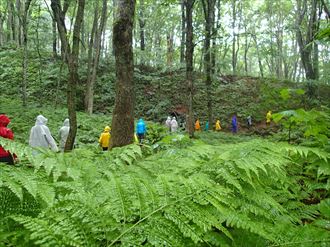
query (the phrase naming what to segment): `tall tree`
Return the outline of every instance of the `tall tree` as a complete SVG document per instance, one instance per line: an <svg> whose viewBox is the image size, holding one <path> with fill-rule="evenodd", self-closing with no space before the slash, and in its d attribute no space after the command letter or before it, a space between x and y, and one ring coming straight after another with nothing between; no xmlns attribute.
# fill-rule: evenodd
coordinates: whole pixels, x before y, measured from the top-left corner
<svg viewBox="0 0 330 247"><path fill-rule="evenodd" d="M112 137L111 148L114 147L124 146L133 142L134 130L134 101L133 60L132 35L134 17L135 7L135 0L118 0L116 17L113 28L113 45L115 54L116 66L116 75L117 79L116 84L116 95L115 104L112 121Z"/></svg>
<svg viewBox="0 0 330 247"><path fill-rule="evenodd" d="M186 125L188 132L190 138L194 137L194 126L193 103L193 55L194 51L193 36L193 5L194 7L195 0L185 0L186 18L186 76L187 98L187 108Z"/></svg>
<svg viewBox="0 0 330 247"><path fill-rule="evenodd" d="M185 8L185 0L181 0L181 33L181 37L180 54L180 63L183 64L185 59L185 44L186 26Z"/></svg>
<svg viewBox="0 0 330 247"><path fill-rule="evenodd" d="M70 123L70 129L68 137L65 146L65 152L73 149L75 139L77 130L76 107L76 86L79 81L78 68L78 63L79 49L80 37L81 25L83 20L85 5L85 0L78 0L78 8L74 24L72 40L72 47L70 44L67 33L67 29L65 23L65 14L69 7L69 1L65 0L64 5L62 9L60 0L51 0L51 6L57 23L58 31L61 40L61 44L63 48L64 56L68 66L69 74L68 82L67 87L67 101L68 111Z"/></svg>
<svg viewBox="0 0 330 247"><path fill-rule="evenodd" d="M22 65L23 69L22 88L22 100L23 106L26 106L27 104L27 76L28 56L28 46L27 48L28 42L28 21L27 19L28 13L30 6L32 0L26 0L25 3L24 11L22 20L23 36L23 58Z"/></svg>
<svg viewBox="0 0 330 247"><path fill-rule="evenodd" d="M141 51L144 51L145 49L145 28L146 22L144 14L145 10L144 0L140 0L139 3L140 3L139 8L139 12L138 10L139 15L138 22L139 22L140 34L140 47ZM142 62L143 64L143 60L142 58ZM143 53L142 56L143 58Z"/></svg>
<svg viewBox="0 0 330 247"><path fill-rule="evenodd" d="M306 75L306 79L318 79L317 67L315 61L313 61L313 55L314 55L314 59L318 58L318 52L317 54L314 49L314 54L313 53L313 47L318 44L313 43L315 35L318 31L317 18L317 8L318 0L311 0L311 6L308 0L297 0L297 16L296 31L296 35L300 51L301 61L303 65ZM306 17L307 26L304 27L303 22ZM306 30L304 33L304 29Z"/></svg>
<svg viewBox="0 0 330 247"><path fill-rule="evenodd" d="M204 58L205 78L206 90L207 104L208 112L207 110L209 124L212 124L213 121L212 116L212 74L211 51L211 47L212 27L214 26L215 12L215 5L216 1L214 0L202 0L203 9L204 13L205 21L205 31L204 54Z"/></svg>

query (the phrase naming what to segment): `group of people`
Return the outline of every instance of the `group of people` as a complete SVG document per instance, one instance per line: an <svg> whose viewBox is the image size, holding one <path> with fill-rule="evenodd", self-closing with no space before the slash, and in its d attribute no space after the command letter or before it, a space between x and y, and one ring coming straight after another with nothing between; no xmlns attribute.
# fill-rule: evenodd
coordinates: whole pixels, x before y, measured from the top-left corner
<svg viewBox="0 0 330 247"><path fill-rule="evenodd" d="M146 131L147 130L146 125L143 119L142 118L138 120L136 127L136 132L134 135L134 142L137 143L142 143L145 137ZM103 151L105 151L109 150L110 146L111 132L111 128L108 126L106 126L101 134L99 139L99 143Z"/></svg>
<svg viewBox="0 0 330 247"><path fill-rule="evenodd" d="M178 129L178 123L176 119L176 117L172 117L172 118L169 116L168 115L166 122L165 120L165 124L169 131L170 132L172 133L177 131Z"/></svg>
<svg viewBox="0 0 330 247"><path fill-rule="evenodd" d="M177 131L178 125L177 121L176 120L174 116L172 119L169 116L164 124L170 129L170 132L174 132ZM231 130L233 133L237 133L238 129L238 122L236 114L234 114L231 119ZM246 125L249 130L252 126L252 119L251 115L250 115L246 117ZM272 112L268 111L266 115L266 125L270 125L272 117ZM201 124L199 119L197 119L194 125L195 131L201 131ZM217 119L215 124L214 127L215 131L219 131L222 129L221 124L219 119ZM204 129L204 131L208 131L209 129L209 123L210 122L206 121ZM173 131L171 125L175 125L174 129Z"/></svg>
<svg viewBox="0 0 330 247"><path fill-rule="evenodd" d="M69 119L65 119L62 127L60 128L59 133L60 142L59 143L59 149L57 146L56 142L47 126L48 119L42 115L38 115L36 119L35 125L31 128L29 140L29 145L34 148L49 148L56 152L60 150L64 151L65 144L69 133L70 127ZM12 121L4 114L0 114L0 136L4 138L14 140L14 135L11 129L8 128L8 124ZM4 162L12 165L18 160L16 155L11 153L7 150L0 146L0 162ZM34 154L38 153L35 150Z"/></svg>
<svg viewBox="0 0 330 247"><path fill-rule="evenodd" d="M70 123L68 118L64 120L63 126L59 130L59 149L57 146L56 142L47 126L48 119L42 115L38 115L35 124L31 129L29 140L29 145L34 148L49 148L56 152L60 150L64 151L70 128ZM1 137L13 140L14 136L13 132L7 127L11 120L4 114L0 114L0 135ZM141 118L137 123L134 138L135 142L142 143L145 137L147 128L143 119ZM111 134L111 127L106 126L100 136L99 141L101 147L104 151L109 150ZM4 162L10 164L14 164L18 160L16 155L11 153L0 146L0 162ZM179 126L176 117L172 117L168 116L165 125L171 133L177 132ZM238 123L236 114L233 114L231 121L231 129L233 133L237 133L238 129ZM266 123L268 126L271 122L272 116L272 112L268 111L266 115ZM199 119L197 119L194 126L196 131L201 131L201 125ZM219 119L217 119L215 125L215 130L218 131L222 130L221 124ZM246 119L246 122L249 129L252 125L252 117L249 115ZM207 121L204 128L205 132L209 130L209 122Z"/></svg>

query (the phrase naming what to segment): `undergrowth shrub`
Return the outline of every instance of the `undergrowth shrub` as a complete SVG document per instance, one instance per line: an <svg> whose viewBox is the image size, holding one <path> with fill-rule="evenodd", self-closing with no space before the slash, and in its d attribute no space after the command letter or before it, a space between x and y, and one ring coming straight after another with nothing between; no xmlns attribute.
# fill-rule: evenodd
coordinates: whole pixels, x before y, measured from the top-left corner
<svg viewBox="0 0 330 247"><path fill-rule="evenodd" d="M329 183L327 170L329 154L317 148L297 147L283 143L279 144L256 139L230 144L209 145L200 140L192 141L179 135L162 139L167 146L163 151L144 158L140 146L134 145L115 149L111 152L101 152L96 148L83 148L67 154L56 154L46 150L35 157L28 146L0 138L1 145L22 157L24 165L14 167L0 164L0 212L3 217L0 226L0 243L5 245L20 246L140 246L241 246L244 238L249 243L261 243L275 246L295 242L302 246L313 246L317 243L329 244L328 231L329 196L325 191ZM307 203L320 188L321 184L324 191L314 203ZM181 142L189 145L175 145ZM183 139L174 141L178 136ZM312 179L316 174L317 180ZM321 166L321 161L326 162Z"/></svg>

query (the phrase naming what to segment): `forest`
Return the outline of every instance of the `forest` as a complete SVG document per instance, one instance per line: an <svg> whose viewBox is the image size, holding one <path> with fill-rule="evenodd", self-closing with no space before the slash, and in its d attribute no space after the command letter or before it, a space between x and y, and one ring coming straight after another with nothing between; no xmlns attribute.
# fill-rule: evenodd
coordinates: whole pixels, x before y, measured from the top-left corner
<svg viewBox="0 0 330 247"><path fill-rule="evenodd" d="M271 246L330 247L330 0L67 0L0 0L0 246L40 246L44 247L67 246L217 246L222 247Z"/></svg>

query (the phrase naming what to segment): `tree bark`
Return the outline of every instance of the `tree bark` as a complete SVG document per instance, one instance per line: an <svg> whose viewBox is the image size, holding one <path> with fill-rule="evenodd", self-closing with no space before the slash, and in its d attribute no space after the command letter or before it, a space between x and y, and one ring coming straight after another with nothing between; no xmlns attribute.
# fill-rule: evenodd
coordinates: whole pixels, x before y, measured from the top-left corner
<svg viewBox="0 0 330 247"><path fill-rule="evenodd" d="M187 97L187 109L186 124L188 132L190 138L194 138L194 127L193 104L193 55L194 51L193 36L193 21L192 17L195 0L186 0L185 2L186 16L186 75Z"/></svg>
<svg viewBox="0 0 330 247"><path fill-rule="evenodd" d="M94 96L94 86L96 79L97 70L99 62L100 55L101 43L102 34L104 29L107 16L107 0L103 0L103 2L101 18L99 25L99 27L96 27L95 36L94 48L95 50L91 65L91 70L88 75L89 75L87 82L87 90L86 97L87 109L87 113L92 114L93 110Z"/></svg>
<svg viewBox="0 0 330 247"><path fill-rule="evenodd" d="M253 34L252 36L255 43L256 48L257 52L257 53L258 62L260 75L263 79L264 75L263 68L261 58L259 49L259 45L257 41L257 37L256 34Z"/></svg>
<svg viewBox="0 0 330 247"><path fill-rule="evenodd" d="M78 65L79 47L81 26L83 19L85 3L85 0L78 0L78 8L74 24L73 32L72 49L69 43L67 35L67 30L65 24L65 14L67 10L68 6L68 1L65 1L64 6L62 11L61 7L60 0L51 0L51 7L54 13L62 45L64 48L64 54L66 61L68 65L69 75L67 87L67 100L68 112L70 123L70 129L68 137L65 146L64 151L69 151L73 149L75 139L77 130L76 107L76 86L79 81L78 69Z"/></svg>
<svg viewBox="0 0 330 247"><path fill-rule="evenodd" d="M206 91L207 103L207 111L209 124L213 124L212 113L212 77L211 72L212 74L211 52L211 40L212 34L211 32L214 25L214 22L215 0L202 0L203 9L204 11L205 25L205 29L204 56L205 78Z"/></svg>
<svg viewBox="0 0 330 247"><path fill-rule="evenodd" d="M99 0L95 0L93 23L89 41L88 46L87 75L86 91L85 98L85 111L90 114L92 114L93 109L91 106L90 98L92 97L92 90L91 83L92 71L93 61L94 55L93 57L94 50L94 46L95 42L94 39L98 23L99 11Z"/></svg>
<svg viewBox="0 0 330 247"><path fill-rule="evenodd" d="M232 43L232 71L234 76L236 73L236 61L235 57L236 45L236 35L235 31L236 21L236 0L232 0L232 18L232 34L233 38Z"/></svg>
<svg viewBox="0 0 330 247"><path fill-rule="evenodd" d="M145 30L144 30L146 22L145 23L144 13L145 9L144 8L144 0L140 0L139 16L138 20L139 22L140 34L140 47L141 51L144 51L145 49ZM143 61L142 62L143 64Z"/></svg>
<svg viewBox="0 0 330 247"><path fill-rule="evenodd" d="M113 44L115 53L117 82L116 83L116 97L112 123L112 135L111 148L127 145L133 142L134 130L134 91L133 70L134 72L133 61L132 34L135 8L135 0L118 0L118 12L117 17L114 22L113 31Z"/></svg>
<svg viewBox="0 0 330 247"><path fill-rule="evenodd" d="M317 74L313 65L315 62L312 58L312 52L313 44L311 44L317 31L317 25L316 21L317 19L316 15L317 9L317 0L312 0L312 5L308 9L307 0L297 0L297 6L298 10L297 13L296 36L300 51L301 60L305 71L306 77L308 79L314 80L317 79ZM307 29L306 36L304 39L302 30L303 28L303 21L305 17L307 12L307 18L308 24Z"/></svg>
<svg viewBox="0 0 330 247"><path fill-rule="evenodd" d="M28 23L27 18L30 5L32 0L26 0L25 5L24 12L22 20L23 34L23 58L22 65L23 69L22 88L22 103L25 108L27 105L27 76L28 56L27 46L28 38Z"/></svg>
<svg viewBox="0 0 330 247"><path fill-rule="evenodd" d="M171 66L173 62L173 57L174 47L173 49L174 43L173 34L170 30L167 35L167 57L166 55L167 61L167 66Z"/></svg>
<svg viewBox="0 0 330 247"><path fill-rule="evenodd" d="M185 0L181 0L181 33L181 37L180 54L180 63L183 64L185 59L185 42L186 28L185 24L186 25L185 8Z"/></svg>
<svg viewBox="0 0 330 247"><path fill-rule="evenodd" d="M57 57L57 38L56 27L57 29L56 25L56 21L53 17L52 20L52 42L53 58L56 59Z"/></svg>

